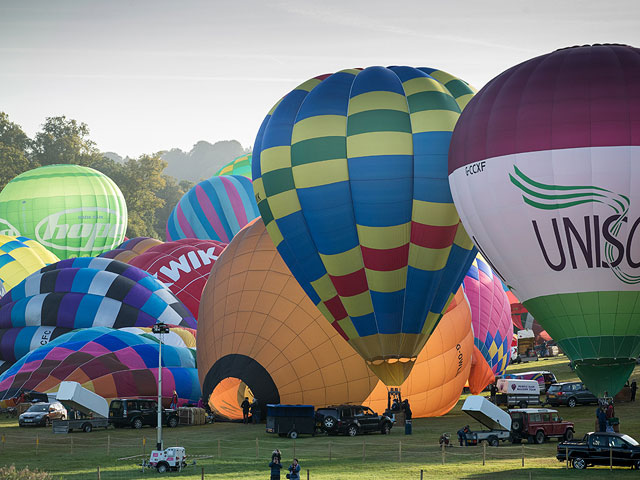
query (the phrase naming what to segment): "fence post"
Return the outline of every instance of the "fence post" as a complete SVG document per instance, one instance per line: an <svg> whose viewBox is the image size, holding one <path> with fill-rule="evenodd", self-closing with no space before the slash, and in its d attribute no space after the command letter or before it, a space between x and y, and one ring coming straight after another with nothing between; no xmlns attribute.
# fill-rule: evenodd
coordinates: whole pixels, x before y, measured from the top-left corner
<svg viewBox="0 0 640 480"><path fill-rule="evenodd" d="M565 453L566 467L568 470L569 466L569 462L568 447L565 447Z"/></svg>
<svg viewBox="0 0 640 480"><path fill-rule="evenodd" d="M256 459L259 459L259 439L260 438L256 437Z"/></svg>
<svg viewBox="0 0 640 480"><path fill-rule="evenodd" d="M72 456L73 452L73 438L71 435L70 440L70 453Z"/></svg>
<svg viewBox="0 0 640 480"><path fill-rule="evenodd" d="M442 453L442 465L446 464L445 463L445 447L444 442L441 447Z"/></svg>
<svg viewBox="0 0 640 480"><path fill-rule="evenodd" d="M365 441L363 438L362 453L362 461L364 462L366 458L366 452Z"/></svg>
<svg viewBox="0 0 640 480"><path fill-rule="evenodd" d="M36 457L38 453L39 441L39 437L37 433L36 438Z"/></svg>
<svg viewBox="0 0 640 480"><path fill-rule="evenodd" d="M220 460L221 456L221 441L222 440L218 439L218 457Z"/></svg>
<svg viewBox="0 0 640 480"><path fill-rule="evenodd" d="M423 480L423 469L421 469L420 472L420 480Z"/></svg>
<svg viewBox="0 0 640 480"><path fill-rule="evenodd" d="M97 480L101 480L101 477L100 468L98 465L97 470Z"/></svg>
<svg viewBox="0 0 640 480"><path fill-rule="evenodd" d="M329 454L329 462L331 462L332 458L331 443L330 439L328 444Z"/></svg>
<svg viewBox="0 0 640 480"><path fill-rule="evenodd" d="M111 454L110 453L110 434L108 434L107 439L107 455Z"/></svg>
<svg viewBox="0 0 640 480"><path fill-rule="evenodd" d="M145 451L146 441L146 437L143 436L142 441L142 452L143 458L144 460Z"/></svg>
<svg viewBox="0 0 640 480"><path fill-rule="evenodd" d="M483 450L482 465L485 466L486 458L486 442L483 442Z"/></svg>
<svg viewBox="0 0 640 480"><path fill-rule="evenodd" d="M295 459L297 455L296 454L296 440L294 437L293 442L293 456Z"/></svg>
<svg viewBox="0 0 640 480"><path fill-rule="evenodd" d="M310 480L310 471L309 469L305 470L307 471L307 480Z"/></svg>
<svg viewBox="0 0 640 480"><path fill-rule="evenodd" d="M398 456L398 461L401 462L402 460L402 442L400 439L399 444Z"/></svg>
<svg viewBox="0 0 640 480"><path fill-rule="evenodd" d="M205 479L204 468L205 467L201 467L201 480L204 480Z"/></svg>
<svg viewBox="0 0 640 480"><path fill-rule="evenodd" d="M612 470L612 447L610 446L609 452L610 456L609 454L610 464L610 470Z"/></svg>
<svg viewBox="0 0 640 480"><path fill-rule="evenodd" d="M526 466L525 465L525 456L524 443L522 446L522 467Z"/></svg>

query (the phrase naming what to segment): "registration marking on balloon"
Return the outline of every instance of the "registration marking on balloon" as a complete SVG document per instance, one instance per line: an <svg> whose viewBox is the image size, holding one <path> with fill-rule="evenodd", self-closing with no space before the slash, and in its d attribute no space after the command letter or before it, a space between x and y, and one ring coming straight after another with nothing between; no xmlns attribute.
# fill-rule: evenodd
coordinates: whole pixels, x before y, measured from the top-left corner
<svg viewBox="0 0 640 480"><path fill-rule="evenodd" d="M640 183L640 170L633 168L630 158L640 158L640 147L628 146L591 147L520 153L487 159L485 167L471 175L467 172L469 165L452 172L452 188L454 199L477 202L477 211L494 211L493 215L481 219L461 210L462 221L474 235L474 240L500 276L510 280L517 295L525 300L551 294L585 291L635 291L640 281L640 222L638 193L632 191L628 197L618 192L629 192L629 185ZM491 244L478 242L478 232L509 229L509 235L497 239ZM522 245L519 249L510 248L508 243ZM487 195L487 184L491 187ZM518 258L507 258L519 254Z"/></svg>

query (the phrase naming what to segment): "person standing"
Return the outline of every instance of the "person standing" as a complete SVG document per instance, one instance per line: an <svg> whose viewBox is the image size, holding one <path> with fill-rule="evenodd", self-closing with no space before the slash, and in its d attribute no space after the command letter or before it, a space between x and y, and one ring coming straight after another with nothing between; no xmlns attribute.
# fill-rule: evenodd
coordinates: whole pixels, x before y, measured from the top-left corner
<svg viewBox="0 0 640 480"><path fill-rule="evenodd" d="M611 400L608 405L605 412L606 422L606 432L613 433L614 433L614 429L613 424L615 415L615 411L613 403L613 400Z"/></svg>
<svg viewBox="0 0 640 480"><path fill-rule="evenodd" d="M405 413L405 435L411 435L412 433L412 412L408 399L403 400L403 409Z"/></svg>
<svg viewBox="0 0 640 480"><path fill-rule="evenodd" d="M282 467L279 457L273 454L271 462L269 463L270 471L270 480L280 480L281 477L280 474Z"/></svg>
<svg viewBox="0 0 640 480"><path fill-rule="evenodd" d="M299 473L301 469L297 458L294 458L292 463L289 467L288 469L290 473L289 479L292 480L300 480L300 476Z"/></svg>
<svg viewBox="0 0 640 480"><path fill-rule="evenodd" d="M257 398L254 397L254 398L250 406L250 412L253 425L254 424L256 424L260 422L260 409L259 404Z"/></svg>
<svg viewBox="0 0 640 480"><path fill-rule="evenodd" d="M249 397L245 397L243 401L240 406L241 406L243 413L243 423L246 424L248 423L248 420L250 405L248 398Z"/></svg>
<svg viewBox="0 0 640 480"><path fill-rule="evenodd" d="M630 401L634 403L635 399L637 388L637 384L636 380L633 380L630 387L631 389L631 394Z"/></svg>
<svg viewBox="0 0 640 480"><path fill-rule="evenodd" d="M598 432L606 432L607 422L606 416L603 405L599 405L596 411L596 415L598 426Z"/></svg>
<svg viewBox="0 0 640 480"><path fill-rule="evenodd" d="M170 405L170 409L177 409L178 403L178 396L176 391L174 390Z"/></svg>
<svg viewBox="0 0 640 480"><path fill-rule="evenodd" d="M496 404L497 387L495 383L492 383L490 386L490 401L494 404Z"/></svg>

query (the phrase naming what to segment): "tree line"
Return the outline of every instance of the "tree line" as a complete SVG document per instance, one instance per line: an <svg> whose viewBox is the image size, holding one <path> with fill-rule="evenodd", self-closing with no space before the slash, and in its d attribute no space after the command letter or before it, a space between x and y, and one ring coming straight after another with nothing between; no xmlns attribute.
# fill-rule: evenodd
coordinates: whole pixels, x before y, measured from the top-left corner
<svg viewBox="0 0 640 480"><path fill-rule="evenodd" d="M126 158L120 163L103 155L89 137L89 129L86 124L64 116L48 117L33 138L29 138L19 125L10 121L9 117L5 112L0 113L0 191L11 180L18 175L36 167L55 164L75 164L93 168L107 175L118 185L126 200L129 218L126 235L130 238L144 236L165 239L165 229L167 220L173 208L184 194L193 186L193 182L185 180L179 181L170 175L162 174L168 163L161 158L162 152L142 155L137 158Z"/></svg>

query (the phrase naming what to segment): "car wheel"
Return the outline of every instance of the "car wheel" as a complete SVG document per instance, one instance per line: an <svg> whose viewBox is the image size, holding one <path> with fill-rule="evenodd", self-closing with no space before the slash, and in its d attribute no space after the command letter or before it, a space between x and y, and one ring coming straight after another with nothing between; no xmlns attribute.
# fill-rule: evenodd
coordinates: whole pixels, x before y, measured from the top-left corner
<svg viewBox="0 0 640 480"><path fill-rule="evenodd" d="M495 436L490 436L488 439L488 444L493 447L498 447L499 445L499 439Z"/></svg>
<svg viewBox="0 0 640 480"><path fill-rule="evenodd" d="M526 408L528 404L527 403L527 402L523 400L524 401L520 401L518 405L519 405L519 408Z"/></svg>
<svg viewBox="0 0 640 480"><path fill-rule="evenodd" d="M515 431L519 431L521 429L521 425L519 421L517 420L516 420L512 422L512 429Z"/></svg>
<svg viewBox="0 0 640 480"><path fill-rule="evenodd" d="M156 466L158 474L159 473L164 473L168 471L168 464L165 462L161 462Z"/></svg>
<svg viewBox="0 0 640 480"><path fill-rule="evenodd" d="M326 430L332 430L336 425L337 421L334 417L330 416L326 416L323 420L322 422L323 426Z"/></svg>
<svg viewBox="0 0 640 480"><path fill-rule="evenodd" d="M567 406L570 408L574 408L577 404L576 398L572 397L568 399Z"/></svg>
<svg viewBox="0 0 640 480"><path fill-rule="evenodd" d="M574 469L583 470L581 469L586 469L587 465L585 460L581 457L575 457L572 461L572 465Z"/></svg>
<svg viewBox="0 0 640 480"><path fill-rule="evenodd" d="M294 430L293 429L290 433L289 431L289 438L294 439L298 438L298 432Z"/></svg>
<svg viewBox="0 0 640 480"><path fill-rule="evenodd" d="M89 423L85 423L82 428L85 433L90 433L92 430L92 425Z"/></svg>
<svg viewBox="0 0 640 480"><path fill-rule="evenodd" d="M544 431L540 430L538 432L537 430L535 437L535 441L537 444L541 444L544 443L545 439L545 436Z"/></svg>
<svg viewBox="0 0 640 480"><path fill-rule="evenodd" d="M572 441L574 437L574 431L571 429L567 429L566 433L565 431L564 440L567 441Z"/></svg>
<svg viewBox="0 0 640 480"><path fill-rule="evenodd" d="M356 425L350 425L347 429L347 435L353 437L357 435L358 433L358 429Z"/></svg>
<svg viewBox="0 0 640 480"><path fill-rule="evenodd" d="M391 426L388 422L385 422L382 427L381 432L383 435L387 435L390 434Z"/></svg>
<svg viewBox="0 0 640 480"><path fill-rule="evenodd" d="M640 460L639 460L637 461L636 461L634 465L631 467L634 468L637 470L640 470Z"/></svg>
<svg viewBox="0 0 640 480"><path fill-rule="evenodd" d="M178 423L178 418L174 416L170 416L167 422L168 427L173 428L177 427Z"/></svg>
<svg viewBox="0 0 640 480"><path fill-rule="evenodd" d="M141 419L139 418L137 418L132 421L132 428L136 429L140 429L143 427L143 423Z"/></svg>

